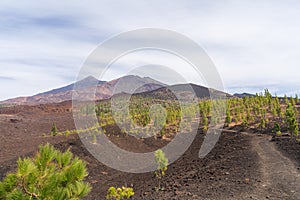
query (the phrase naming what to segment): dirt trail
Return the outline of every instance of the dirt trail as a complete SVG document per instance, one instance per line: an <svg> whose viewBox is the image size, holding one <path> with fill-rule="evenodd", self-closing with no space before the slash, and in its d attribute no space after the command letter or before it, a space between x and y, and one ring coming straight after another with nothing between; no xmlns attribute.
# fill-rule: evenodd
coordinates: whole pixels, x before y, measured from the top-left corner
<svg viewBox="0 0 300 200"><path fill-rule="evenodd" d="M288 158L282 155L276 148L274 143L270 142L271 136L262 136L252 135L252 142L253 150L256 151L259 156L260 161L259 162L261 169L262 173L261 182L257 186L257 191L249 196L253 199L270 199L274 200L281 199L286 199L293 200L300 199L300 174L299 170L295 167L295 163L294 163ZM248 133L242 133L248 135Z"/></svg>

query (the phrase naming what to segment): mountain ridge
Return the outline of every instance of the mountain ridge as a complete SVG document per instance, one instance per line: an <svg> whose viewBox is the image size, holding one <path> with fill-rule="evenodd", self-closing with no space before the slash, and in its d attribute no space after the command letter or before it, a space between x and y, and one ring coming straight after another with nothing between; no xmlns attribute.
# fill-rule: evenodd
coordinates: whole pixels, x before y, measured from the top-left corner
<svg viewBox="0 0 300 200"><path fill-rule="evenodd" d="M182 96L191 96L191 90L192 88L198 98L208 98L213 95L231 97L232 95L213 89L191 83L183 84L167 85L149 77L142 77L135 75L128 75L108 81L101 81L92 76L89 76L77 82L58 88L26 97L20 97L9 99L4 101L0 101L0 104L19 105L32 105L54 103L59 103L67 101L71 101L75 92L78 99L90 99L101 100L108 99L117 94L132 94L153 95L162 98L170 98L170 91L175 91ZM91 92L96 90L96 92L92 94Z"/></svg>
<svg viewBox="0 0 300 200"><path fill-rule="evenodd" d="M95 82L96 84L96 91L95 96L97 100L100 100L110 98L114 94L116 85L120 86L120 88L131 88L132 85L143 85L143 87L138 88L137 92L145 92L160 88L167 85L148 77L141 77L134 75L128 75L118 78L114 79L110 81L103 81L99 80L92 76L89 76L80 80L77 82L58 88L54 89L44 92L36 94L32 96L18 97L5 100L0 102L0 104L21 105L31 105L53 103L57 103L72 100L74 89L74 85L76 88L76 92L82 93L83 98L86 95L90 95L89 89L95 88ZM125 86L121 85L125 83Z"/></svg>

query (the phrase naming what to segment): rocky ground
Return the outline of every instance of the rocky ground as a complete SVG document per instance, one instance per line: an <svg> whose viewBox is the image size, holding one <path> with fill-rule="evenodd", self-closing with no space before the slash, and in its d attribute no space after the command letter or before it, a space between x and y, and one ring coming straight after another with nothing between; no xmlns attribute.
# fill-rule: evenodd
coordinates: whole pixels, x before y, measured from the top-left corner
<svg viewBox="0 0 300 200"><path fill-rule="evenodd" d="M249 130L240 130L236 128L232 130L224 130L220 139L212 152L202 159L197 156L205 135L200 130L192 145L179 160L169 166L166 175L159 184L153 173L137 174L130 174L114 170L100 163L92 157L83 145L77 135L49 137L49 133L53 122L57 124L57 128L61 131L74 129L74 123L72 118L71 101L66 103L34 106L23 106L0 109L0 180L7 173L16 169L16 161L19 156L32 156L40 144L49 142L55 145L58 149L63 150L70 148L73 153L86 161L89 173L87 180L93 187L93 191L84 199L104 199L107 189L111 186L123 186L133 187L135 192L134 199L299 199L300 177L299 165L300 161L300 143L288 137L273 138L267 134L261 135ZM158 146L136 140L134 146L132 138L122 138L122 135L110 135L112 141L119 141L119 145L135 152L143 152L146 144L149 151L155 150ZM160 145L165 143L161 140Z"/></svg>

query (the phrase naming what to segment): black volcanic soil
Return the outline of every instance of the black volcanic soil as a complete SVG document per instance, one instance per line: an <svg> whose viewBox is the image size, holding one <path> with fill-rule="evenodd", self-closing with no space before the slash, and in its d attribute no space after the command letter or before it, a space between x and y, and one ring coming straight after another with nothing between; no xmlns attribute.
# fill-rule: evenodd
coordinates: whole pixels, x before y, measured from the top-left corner
<svg viewBox="0 0 300 200"><path fill-rule="evenodd" d="M71 101L66 103L34 106L20 106L0 109L0 128L1 132L0 149L0 179L16 168L16 161L19 156L32 156L40 144L49 142L55 145L58 149L63 150L70 148L74 154L87 162L89 174L86 180L93 186L93 191L84 199L105 199L106 190L111 186L129 186L134 188L135 194L134 199L264 199L298 199L299 180L300 143L289 138L281 138L271 141L270 136L254 134L237 129L233 130L224 130L218 143L209 155L202 159L197 156L204 137L203 133L199 131L192 145L179 160L169 166L166 174L160 184L161 188L157 189L158 183L153 173L135 174L120 172L105 166L94 159L82 144L77 135L49 137L42 137L42 133L49 134L53 122L57 123L57 128L61 131L74 129L71 108ZM163 139L152 146L149 142L125 138L121 136L111 135L111 139L120 146L135 152L144 152L147 145L147 151L151 151L164 144Z"/></svg>
<svg viewBox="0 0 300 200"><path fill-rule="evenodd" d="M277 149L281 151L283 155L289 158L293 161L295 162L296 166L300 168L300 153L296 153L294 152L299 152L300 148L300 141L290 139L289 137L274 137L276 138L272 138L272 143L273 141L276 145Z"/></svg>

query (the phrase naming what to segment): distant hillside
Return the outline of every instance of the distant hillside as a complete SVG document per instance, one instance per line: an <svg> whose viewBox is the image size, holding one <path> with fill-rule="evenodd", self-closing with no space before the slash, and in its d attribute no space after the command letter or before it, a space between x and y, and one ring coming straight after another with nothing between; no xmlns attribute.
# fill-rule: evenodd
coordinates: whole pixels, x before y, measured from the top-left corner
<svg viewBox="0 0 300 200"><path fill-rule="evenodd" d="M193 97L192 91L196 93L194 94L199 98L210 98L210 96L223 97L229 97L233 96L217 90L211 89L209 89L205 87L194 84L178 84L176 85L168 86L164 87L148 92L141 93L135 95L142 95L146 97L154 97L159 99L170 100L176 98L174 94L173 95L173 91L181 98L189 98ZM193 91L190 90L192 89Z"/></svg>
<svg viewBox="0 0 300 200"><path fill-rule="evenodd" d="M94 97L98 100L110 98L113 94L125 92L129 94L133 86L140 85L141 87L137 88L133 93L138 93L150 91L160 88L166 85L148 77L144 77L142 78L138 76L129 75L108 82L104 81L100 81L95 78L90 76L82 80L72 84L46 92L40 93L36 95L27 97L20 97L6 100L0 102L0 104L10 104L21 105L25 104L29 105L40 104L53 103L57 103L65 101L72 100L74 90L73 89L74 85L78 86L76 92L83 96L82 98L86 97L86 95L90 95L90 90L97 82L97 90Z"/></svg>
<svg viewBox="0 0 300 200"><path fill-rule="evenodd" d="M140 94L146 96L150 96L158 98L167 99L174 99L175 95L171 92L176 90L176 94L181 98L189 98L193 97L191 91L191 87L198 98L208 98L212 95L217 94L217 96L232 96L230 95L213 89L209 89L205 87L193 84L180 84L168 86L151 78L147 77L141 77L133 75L129 75L120 78L109 81L100 81L95 78L90 76L82 80L72 84L59 88L28 97L21 97L15 98L0 102L0 104L19 105L29 105L53 103L56 103L73 100L72 99L74 92L76 92L76 98L81 99L92 99L99 100L108 99L114 95L123 94ZM90 93L91 89L95 89L95 83L96 85L96 91L95 95ZM74 86L76 86L76 91L74 91Z"/></svg>
<svg viewBox="0 0 300 200"><path fill-rule="evenodd" d="M237 93L233 95L234 97L243 98L247 96L250 97L254 97L255 95L247 93L240 93L242 94Z"/></svg>

